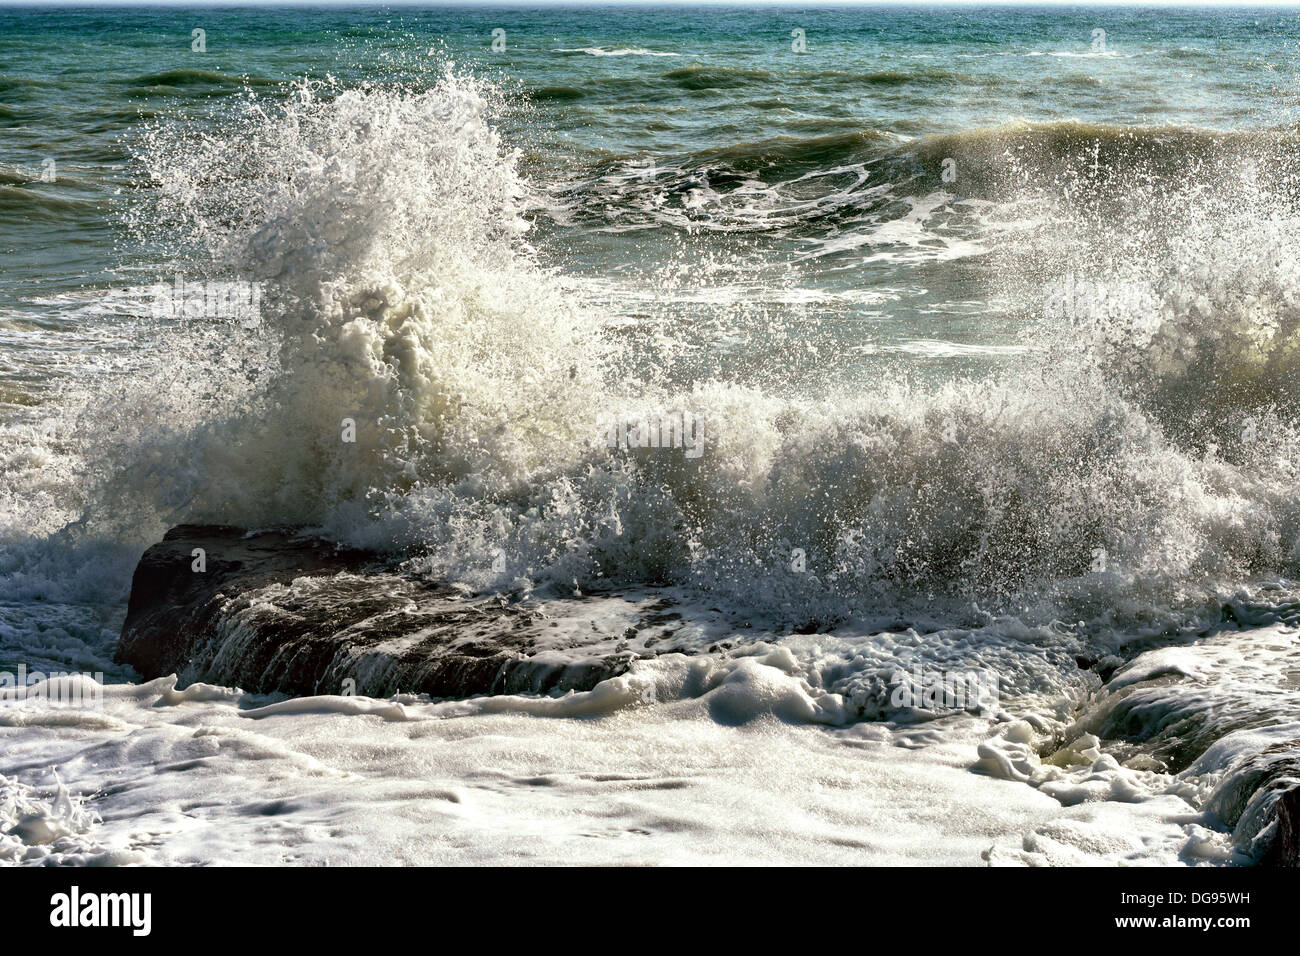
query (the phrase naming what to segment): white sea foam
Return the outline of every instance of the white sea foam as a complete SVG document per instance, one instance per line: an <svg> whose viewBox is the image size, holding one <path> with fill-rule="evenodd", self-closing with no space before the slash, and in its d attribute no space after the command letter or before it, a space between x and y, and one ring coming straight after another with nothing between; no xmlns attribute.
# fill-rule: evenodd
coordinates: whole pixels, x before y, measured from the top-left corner
<svg viewBox="0 0 1300 956"><path fill-rule="evenodd" d="M559 48L556 52L578 52L596 56L640 56L663 57L676 57L682 55L676 52L664 51L656 51L639 48L617 48L610 51L600 47L586 47L582 48Z"/></svg>
<svg viewBox="0 0 1300 956"><path fill-rule="evenodd" d="M167 678L108 693L115 729L31 733L11 740L9 758L63 767L66 792L48 775L0 792L0 820L29 819L26 829L0 838L10 861L177 864L612 863L819 863L977 865L993 845L996 862L1009 862L1027 828L1047 829L1060 814L1059 804L1033 788L968 772L969 754L985 723L964 718L930 730L859 724L839 729L788 724L752 715L753 703L723 682L712 693L715 707L739 705L748 720L738 725L692 712L698 704L642 705L609 716L567 721L563 727L530 711L563 711L564 701L490 698L456 705L318 697L279 705L232 695L178 696ZM1056 828L1058 859L1096 860L1099 845L1123 862L1176 863L1187 841L1186 803L1179 814L1167 805ZM75 807L91 799L100 816L91 819ZM768 699L775 704L785 697L778 681Z"/></svg>
<svg viewBox="0 0 1300 956"><path fill-rule="evenodd" d="M606 839L579 860L844 859L847 851L814 816L830 813L863 833L883 816L890 828L857 848L873 860L917 859L920 836L950 835L937 859L998 862L1235 860L1241 851L1200 807L1200 783L1121 763L1082 734L1067 766L1044 769L1041 738L1066 725L1098 681L1074 659L1148 637L1195 634L1219 616L1225 597L1300 570L1300 504L1297 500L1295 237L1285 206L1258 180L1216 197L1189 186L1143 208L1166 217L1104 222L1060 208L995 252L1023 282L1005 292L1026 311L1066 264L1105 284L1143 280L1161 303L1158 315L1094 314L1026 327L1024 363L985 381L875 380L846 391L792 395L714 378L669 387L657 367L630 368L603 316L575 300L529 249L517 160L492 126L493 92L450 74L428 90L303 88L288 101L250 99L241 119L199 141L159 126L142 146L160 200L148 221L211 255L211 271L261 284L264 325L255 330L160 326L148 360L66 396L77 447L29 429L5 469L6 499L15 501L0 567L14 601L40 600L43 627L25 631L32 611L6 608L5 648L101 663L117 620L84 609L120 600L138 550L178 520L316 527L339 540L398 553L414 572L540 600L662 582L749 616L763 637L725 655L663 656L582 694L466 701L245 700L236 691L155 683L109 687L105 714L0 713L14 763L59 765L80 794L94 794L110 767L128 782L101 798L113 832L79 818L50 842L10 829L9 858L116 853L174 862L226 859L505 860L543 831L546 854L590 828ZM889 674L918 660L941 667L988 666L1017 717L975 755L985 723L889 710ZM603 447L599 421L607 408L704 409L707 447L696 460ZM911 786L959 789L995 823L962 830L922 799L920 828L888 809ZM924 201L894 227L897 241L934 255ZM11 804L52 806L33 772ZM688 805L643 795L677 789L684 778L697 799ZM570 811L609 800L618 806L601 820ZM394 750L413 760L420 774L393 774ZM666 331L656 343L663 364L681 347ZM1137 818L1153 837L1139 846L1123 829ZM245 760L278 770L250 786ZM204 795L233 775L228 806ZM651 852L627 844L647 832L661 838ZM557 734L547 719L586 717ZM356 424L356 442L340 439L344 418ZM791 802L809 819L791 828ZM859 807L854 780L874 796ZM1161 227L1178 241L1151 243Z"/></svg>

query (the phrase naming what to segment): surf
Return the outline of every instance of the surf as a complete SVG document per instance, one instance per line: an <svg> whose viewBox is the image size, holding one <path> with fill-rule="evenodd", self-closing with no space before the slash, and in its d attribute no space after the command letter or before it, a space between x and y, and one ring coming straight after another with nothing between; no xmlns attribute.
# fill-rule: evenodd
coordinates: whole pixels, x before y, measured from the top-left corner
<svg viewBox="0 0 1300 956"><path fill-rule="evenodd" d="M101 495L133 503L132 524L156 534L180 521L314 528L341 541L405 554L420 572L486 589L603 588L664 580L748 604L795 627L889 614L918 615L935 602L1014 612L1032 621L1077 614L1100 630L1216 612L1222 592L1297 569L1296 422L1291 406L1260 403L1262 393L1286 397L1293 368L1292 276L1271 267L1289 248L1287 209L1260 182L1244 223L1258 242L1236 249L1238 268L1225 283L1204 265L1232 208L1176 189L1151 210L1187 207L1215 226L1185 235L1181 251L1137 264L1159 280L1157 332L1128 315L1056 323L1036 321L1048 289L1025 260L1065 262L1083 245L1122 241L1131 224L1049 218L1000 250L1007 289L1025 314L1024 362L989 380L892 380L798 398L714 376L667 388L652 365L628 365L601 314L571 294L528 243L527 184L490 118L493 92L450 73L429 90L300 88L288 99L258 100L219 134L196 142L154 126L141 152L157 184L149 222L166 224L176 250L212 249L203 268L261 283L265 332L220 343L226 362L261 349L273 359L255 386L216 391L208 405L191 406L192 388L156 389L145 372L121 412L174 424L161 434L141 432L125 446L149 471L106 443ZM707 446L693 467L606 446L608 410L699 409ZM187 343L185 329L171 332L182 379L196 384L225 371ZM1251 415L1258 443L1207 439ZM1253 336L1228 301L1249 286ZM1218 423L1189 431L1180 411L1194 407ZM1223 297L1224 310L1186 308L1206 293ZM1097 282L1120 281L1111 263L1095 261ZM339 441L344 418L356 422L356 442ZM795 549L805 554L807 574L790 571ZM187 465L158 473L162 457ZM822 142L800 164L827 155Z"/></svg>

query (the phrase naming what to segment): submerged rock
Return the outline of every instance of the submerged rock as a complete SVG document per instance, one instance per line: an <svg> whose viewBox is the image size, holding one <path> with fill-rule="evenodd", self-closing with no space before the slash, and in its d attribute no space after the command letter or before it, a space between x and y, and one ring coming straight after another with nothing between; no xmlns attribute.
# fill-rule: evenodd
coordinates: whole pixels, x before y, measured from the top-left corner
<svg viewBox="0 0 1300 956"><path fill-rule="evenodd" d="M1119 669L1066 736L1091 733L1129 766L1154 769L1213 786L1203 806L1232 832L1235 849L1264 865L1300 866L1300 678L1300 638L1293 624L1281 623L1241 630L1228 629L1193 643L1147 651Z"/></svg>
<svg viewBox="0 0 1300 956"><path fill-rule="evenodd" d="M556 654L557 642L541 608L510 605L500 598L470 598L460 591L403 574L375 553L340 550L321 541L278 532L247 534L236 527L178 526L144 554L136 570L116 659L150 678L176 673L183 683L198 681L237 686L252 692L303 695L352 693L382 697L405 691L443 697L522 692L541 693L586 689L625 670L636 654L595 641L580 653Z"/></svg>
<svg viewBox="0 0 1300 956"><path fill-rule="evenodd" d="M1264 865L1291 867L1300 866L1300 740L1293 740L1272 746L1237 763L1207 800L1207 807L1233 828L1234 844Z"/></svg>

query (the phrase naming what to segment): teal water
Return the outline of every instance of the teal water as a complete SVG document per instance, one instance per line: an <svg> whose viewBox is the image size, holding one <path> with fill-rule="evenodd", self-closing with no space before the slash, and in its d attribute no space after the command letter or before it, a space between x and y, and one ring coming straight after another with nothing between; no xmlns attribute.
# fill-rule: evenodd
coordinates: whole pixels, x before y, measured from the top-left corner
<svg viewBox="0 0 1300 956"><path fill-rule="evenodd" d="M894 347L917 341L1005 344L1005 328L972 284L980 269L957 249L964 235L932 222L925 237L872 235L880 221L899 217L902 207L872 189L892 177L872 162L925 138L1018 122L1253 131L1291 123L1298 13L1286 8L997 7L885 6L811 7L434 7L391 7L91 8L0 6L0 314L6 330L41 329L40 349L82 346L87 324L46 300L126 282L134 269L156 270L158 255L138 256L120 247L119 192L132 183L131 144L143 123L203 107L212 119L246 87L272 92L303 78L335 78L344 87L364 82L428 81L429 62L447 60L508 87L521 114L503 120L507 139L524 151L524 174L552 200L537 218L544 245L564 270L609 281L671 258L675 237L690 231L740 234L770 281L831 294L831 309L813 292L798 320L822 327L807 345ZM48 374L26 337L8 342L22 357L5 363L0 398L12 405L36 402ZM637 314L618 288L606 289L611 310ZM43 162L56 162L57 183L39 183ZM206 52L191 50L193 29L205 30ZM804 30L805 50L796 53L793 30ZM493 30L503 30L504 50L493 51ZM766 305L787 310L794 292ZM1094 48L1094 30L1105 30L1104 48ZM913 241L937 247L929 257Z"/></svg>

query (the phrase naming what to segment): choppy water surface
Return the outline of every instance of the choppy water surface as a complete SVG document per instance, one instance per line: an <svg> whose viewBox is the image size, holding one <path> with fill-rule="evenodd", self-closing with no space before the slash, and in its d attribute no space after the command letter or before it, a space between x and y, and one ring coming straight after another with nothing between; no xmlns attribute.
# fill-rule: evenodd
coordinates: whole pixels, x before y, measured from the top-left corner
<svg viewBox="0 0 1300 956"><path fill-rule="evenodd" d="M610 600L609 627L628 588L665 588L684 616L723 615L746 650L701 683L661 661L632 668L661 701L727 697L681 716L744 726L767 719L887 733L924 715L888 702L898 674L919 666L995 673L1003 722L1030 715L980 766L1072 803L1102 797L1026 763L1087 708L1102 679L1149 647L1190 645L1240 629L1242 674L1290 645L1300 562L1300 322L1292 60L1300 14L1290 9L707 7L119 9L0 8L0 409L3 424L0 662L130 675L110 661L132 568L142 549L177 522L303 527L406 560L409 571L528 601ZM1151 756L1122 765L1085 742L1057 762L1094 766L1116 793L1143 793L1157 858L1235 860L1222 822L1168 823L1163 802L1198 809L1227 760L1194 772ZM113 718L165 736L169 723L134 711L144 692L121 687ZM1259 699L1249 727L1287 725L1289 704ZM624 721L640 695L601 696ZM1080 859L1024 844L1016 853L1070 863ZM208 291L190 314L177 288ZM221 722L238 697L207 700ZM541 739L548 721L518 719Z"/></svg>

